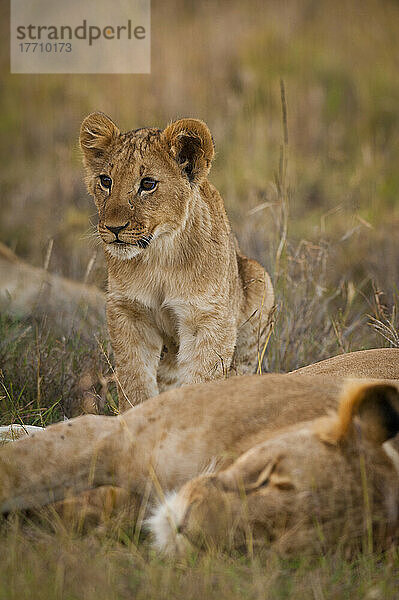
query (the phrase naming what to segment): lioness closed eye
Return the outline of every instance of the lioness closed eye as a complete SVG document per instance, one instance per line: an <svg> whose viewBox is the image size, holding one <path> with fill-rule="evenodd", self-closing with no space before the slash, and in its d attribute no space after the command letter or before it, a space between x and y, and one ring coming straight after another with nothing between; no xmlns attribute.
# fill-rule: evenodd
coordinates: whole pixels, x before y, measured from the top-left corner
<svg viewBox="0 0 399 600"><path fill-rule="evenodd" d="M150 521L157 547L173 555L194 547L245 547L250 538L254 544L272 547L283 554L317 548L321 545L331 549L342 543L347 549L359 546L372 531L375 544L381 548L386 546L398 530L398 517L399 481L397 468L399 456L394 448L383 444L399 432L399 393L397 387L389 383L357 383L351 384L342 398L337 414L298 424L294 427L284 428L242 454L232 465L218 473L199 476L185 484L176 495L172 495L157 511Z"/></svg>
<svg viewBox="0 0 399 600"><path fill-rule="evenodd" d="M270 327L270 317L274 301L273 290L269 276L257 262L242 255L230 227L220 195L207 179L214 153L212 137L206 124L196 119L183 119L173 123L164 130L148 128L121 133L114 123L102 113L93 113L83 121L80 135L89 192L93 195L99 214L98 232L105 246L108 265L108 290L107 309L108 325L116 362L120 406L123 410L148 398L169 387L219 378L230 373L252 373L257 365L257 348L261 348Z"/></svg>

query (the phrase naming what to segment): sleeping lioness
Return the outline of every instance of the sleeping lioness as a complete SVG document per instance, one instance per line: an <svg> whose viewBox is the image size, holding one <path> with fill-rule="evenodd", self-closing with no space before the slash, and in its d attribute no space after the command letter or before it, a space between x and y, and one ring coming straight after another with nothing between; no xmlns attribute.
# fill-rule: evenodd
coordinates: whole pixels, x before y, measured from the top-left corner
<svg viewBox="0 0 399 600"><path fill-rule="evenodd" d="M399 454L391 447L384 449L383 444L399 432L399 387L388 382L372 383L351 383L343 395L337 411L326 417L308 420L264 434L264 440L243 453L231 466L215 474L205 474L189 482L176 494L169 497L150 520L157 547L172 554L196 547L240 548L256 545L270 546L283 553L336 547L340 542L346 549L374 543L378 547L385 547L398 532L399 482Z"/></svg>
<svg viewBox="0 0 399 600"><path fill-rule="evenodd" d="M222 199L207 177L214 154L213 140L206 124L196 119L181 119L163 129L145 128L122 133L110 119L101 113L93 113L84 120L81 127L80 142L84 157L88 190L93 195L99 214L98 231L106 252L108 267L107 320L116 362L120 408L124 410L170 387L216 379L232 373L254 373L270 328L270 318L274 300L272 284L268 275L259 264L243 255L231 230Z"/></svg>
<svg viewBox="0 0 399 600"><path fill-rule="evenodd" d="M171 390L116 417L87 415L51 426L27 439L16 442L0 450L0 511L7 512L16 508L28 508L63 499L68 493L76 496L81 492L115 486L127 491L132 497L145 495L149 481L155 483L150 495L157 497L156 489L173 490L200 474L203 469L212 462L220 469L231 464L233 460L277 430L325 415L336 407L345 379L337 376L322 376L264 375L241 377ZM372 350L367 354L369 378L373 376L373 365L378 364L378 376L399 380L399 349ZM353 368L358 352L348 356ZM365 356L360 352L363 367Z"/></svg>

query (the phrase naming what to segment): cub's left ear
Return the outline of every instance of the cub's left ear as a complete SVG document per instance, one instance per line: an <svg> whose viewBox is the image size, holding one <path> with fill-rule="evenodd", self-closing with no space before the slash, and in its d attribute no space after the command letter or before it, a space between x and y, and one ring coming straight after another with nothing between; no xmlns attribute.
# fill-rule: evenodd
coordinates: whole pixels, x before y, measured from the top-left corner
<svg viewBox="0 0 399 600"><path fill-rule="evenodd" d="M181 119L168 126L163 132L163 138L172 156L179 164L191 183L197 183L203 179L208 174L214 154L214 146L211 134L206 124L200 120L194 119Z"/></svg>
<svg viewBox="0 0 399 600"><path fill-rule="evenodd" d="M83 153L84 163L87 168L94 171L100 167L113 142L116 140L120 133L118 128L112 120L104 114L99 112L95 112L87 116L84 120L81 126L79 142Z"/></svg>
<svg viewBox="0 0 399 600"><path fill-rule="evenodd" d="M376 444L382 444L389 439L394 437L399 431L399 390L395 385L384 383L357 383L349 384L344 392L338 410L338 418L333 420L328 427L319 431L319 435L325 441L336 444L351 436L355 419L358 421L363 436Z"/></svg>

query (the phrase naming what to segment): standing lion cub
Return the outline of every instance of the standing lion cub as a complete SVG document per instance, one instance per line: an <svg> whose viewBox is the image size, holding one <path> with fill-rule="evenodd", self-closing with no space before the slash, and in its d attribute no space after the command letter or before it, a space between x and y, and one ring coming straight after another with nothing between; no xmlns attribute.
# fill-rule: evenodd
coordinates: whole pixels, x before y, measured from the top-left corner
<svg viewBox="0 0 399 600"><path fill-rule="evenodd" d="M207 179L214 153L213 141L208 127L201 120L185 119L174 122L164 130L145 128L122 133L108 117L101 113L92 113L82 122L79 143L83 152L88 192L93 195L99 214L98 230L105 247L108 264L107 319L116 362L120 408L124 410L170 387L220 378L230 373L250 373L255 370L259 353L269 331L274 297L270 277L257 262L242 255L231 229L220 195Z"/></svg>

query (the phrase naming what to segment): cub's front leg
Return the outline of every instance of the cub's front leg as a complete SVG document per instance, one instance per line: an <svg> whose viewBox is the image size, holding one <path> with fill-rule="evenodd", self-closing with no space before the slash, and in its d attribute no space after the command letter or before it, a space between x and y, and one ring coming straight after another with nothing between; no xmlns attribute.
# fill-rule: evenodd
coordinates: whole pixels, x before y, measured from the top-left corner
<svg viewBox="0 0 399 600"><path fill-rule="evenodd" d="M223 307L213 305L208 308L204 308L190 303L179 309L179 331L180 345L177 359L180 384L201 383L224 377L228 375L235 348L237 335L236 324L233 316Z"/></svg>
<svg viewBox="0 0 399 600"><path fill-rule="evenodd" d="M107 301L107 315L108 327L115 359L119 402L119 408L122 412L143 401L158 394L157 373L162 345L162 338L151 317L150 311L139 303L117 298L110 296Z"/></svg>

